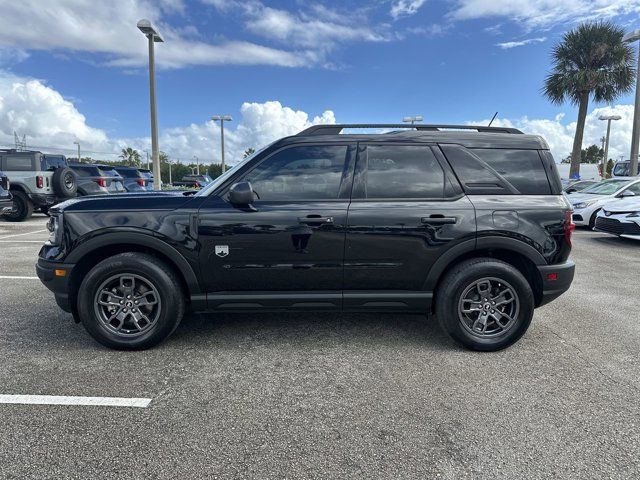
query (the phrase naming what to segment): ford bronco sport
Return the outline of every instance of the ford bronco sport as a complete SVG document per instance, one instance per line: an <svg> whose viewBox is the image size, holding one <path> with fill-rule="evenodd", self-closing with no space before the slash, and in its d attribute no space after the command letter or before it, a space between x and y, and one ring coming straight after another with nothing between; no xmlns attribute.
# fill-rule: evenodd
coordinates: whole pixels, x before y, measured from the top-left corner
<svg viewBox="0 0 640 480"><path fill-rule="evenodd" d="M51 209L50 239L41 249L36 271L44 284L53 291L59 307L71 313L99 343L118 349L140 349L154 346L175 331L187 307L194 311L323 310L435 314L443 329L456 341L469 348L488 351L508 347L526 333L535 308L554 300L571 286L575 266L569 259L573 223L553 158L545 141L514 129L461 126L401 125L320 125L277 141L241 162L198 192L168 192L70 200ZM394 129L382 134L340 134L344 128L371 128Z"/></svg>
<svg viewBox="0 0 640 480"><path fill-rule="evenodd" d="M53 205L76 195L77 188L75 175L68 166L65 157L61 155L49 155L34 151L20 151L12 150L0 150L0 170L4 170L10 181L10 189L13 196L13 209L4 215L5 219L18 222L29 218L35 209L48 213L49 208Z"/></svg>

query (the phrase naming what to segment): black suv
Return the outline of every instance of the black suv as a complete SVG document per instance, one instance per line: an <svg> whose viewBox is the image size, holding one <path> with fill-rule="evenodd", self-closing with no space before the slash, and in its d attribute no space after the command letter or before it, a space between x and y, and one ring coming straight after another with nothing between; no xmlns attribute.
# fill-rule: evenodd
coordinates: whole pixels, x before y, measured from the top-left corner
<svg viewBox="0 0 640 480"><path fill-rule="evenodd" d="M198 192L168 192L70 200L51 210L50 239L41 249L36 271L44 284L54 292L58 305L73 315L97 341L112 348L139 349L158 344L175 330L188 306L192 311L223 311L310 310L434 313L445 331L464 346L479 350L496 350L509 346L524 334L530 324L534 309L558 297L571 286L575 265L569 259L573 226L555 164L544 139L507 128L420 125L401 131L402 125L321 125L277 141L248 158ZM382 134L340 134L346 127L396 129Z"/></svg>

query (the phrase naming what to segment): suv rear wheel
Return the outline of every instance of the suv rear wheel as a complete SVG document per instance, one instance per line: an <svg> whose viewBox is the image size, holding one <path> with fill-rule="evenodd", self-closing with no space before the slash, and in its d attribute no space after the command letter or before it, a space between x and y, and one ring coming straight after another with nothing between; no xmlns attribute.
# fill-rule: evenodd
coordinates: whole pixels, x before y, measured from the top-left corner
<svg viewBox="0 0 640 480"><path fill-rule="evenodd" d="M33 204L27 195L21 191L11 191L13 198L13 208L3 216L6 220L14 222L21 222L31 217L34 208Z"/></svg>
<svg viewBox="0 0 640 480"><path fill-rule="evenodd" d="M443 330L459 343L470 349L484 351L495 351L508 347L519 339L527 330L531 322L534 309L533 292L528 282L518 270L508 263L490 258L479 258L462 262L446 275L436 293L436 315Z"/></svg>
<svg viewBox="0 0 640 480"><path fill-rule="evenodd" d="M180 282L175 272L163 262L148 254L130 252L117 255L102 261L89 272L81 284L78 295L78 311L83 324L93 338L107 347L126 350L139 350L153 347L165 339L177 328L184 313L185 301Z"/></svg>

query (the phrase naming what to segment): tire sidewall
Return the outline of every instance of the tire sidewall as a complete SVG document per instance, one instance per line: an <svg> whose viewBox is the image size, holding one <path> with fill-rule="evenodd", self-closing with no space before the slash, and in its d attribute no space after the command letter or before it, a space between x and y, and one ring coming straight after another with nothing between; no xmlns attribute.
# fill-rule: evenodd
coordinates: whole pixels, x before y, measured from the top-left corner
<svg viewBox="0 0 640 480"><path fill-rule="evenodd" d="M527 330L531 322L535 305L533 293L529 284L522 274L512 266L503 262L486 260L486 262L470 264L456 271L451 278L446 279L443 292L439 292L436 302L436 314L442 327L454 340L471 349L485 351L499 350L508 347L518 340ZM481 337L473 334L464 327L459 317L458 307L461 296L467 287L476 281L488 277L493 277L503 280L512 286L516 293L520 304L516 322L505 334L487 338Z"/></svg>
<svg viewBox="0 0 640 480"><path fill-rule="evenodd" d="M79 315L84 326L91 336L100 343L111 348L127 350L139 350L155 346L171 334L175 329L180 321L184 308L181 288L176 282L158 262L148 255L140 254L141 259L134 255L118 255L101 262L88 273L82 282L78 295L77 303ZM151 329L140 336L129 339L123 338L110 331L102 325L95 312L94 305L94 300L97 290L106 279L114 275L129 273L143 277L155 286L162 300L160 315L155 324Z"/></svg>
<svg viewBox="0 0 640 480"><path fill-rule="evenodd" d="M75 196L77 191L77 178L73 170L67 167L62 168L55 169L52 179L52 186L55 193L62 198L70 198ZM72 187L68 187L65 181L66 176L73 179Z"/></svg>
<svg viewBox="0 0 640 480"><path fill-rule="evenodd" d="M17 211L13 212L9 212L4 215L5 219L9 221L19 222L25 220L31 216L33 207L30 203L30 201L26 195L22 192L18 191L12 191L13 200L15 209L17 206Z"/></svg>

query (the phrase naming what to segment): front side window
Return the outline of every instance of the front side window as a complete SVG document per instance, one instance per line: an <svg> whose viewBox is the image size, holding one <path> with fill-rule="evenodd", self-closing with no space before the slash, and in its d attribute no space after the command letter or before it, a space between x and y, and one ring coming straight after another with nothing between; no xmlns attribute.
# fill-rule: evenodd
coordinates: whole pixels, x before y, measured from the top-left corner
<svg viewBox="0 0 640 480"><path fill-rule="evenodd" d="M338 199L348 146L298 146L279 151L268 158L247 174L244 179L250 182L261 201L329 200Z"/></svg>
<svg viewBox="0 0 640 480"><path fill-rule="evenodd" d="M626 190L631 192L635 194L636 196L640 196L640 183L635 183L627 188Z"/></svg>
<svg viewBox="0 0 640 480"><path fill-rule="evenodd" d="M6 169L10 171L28 171L32 170L32 157L28 155L21 155L19 156L9 156L5 157Z"/></svg>
<svg viewBox="0 0 640 480"><path fill-rule="evenodd" d="M445 175L429 146L368 146L366 150L366 158L367 164L365 186L365 198L395 199L428 198L444 198Z"/></svg>

